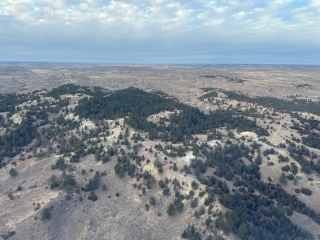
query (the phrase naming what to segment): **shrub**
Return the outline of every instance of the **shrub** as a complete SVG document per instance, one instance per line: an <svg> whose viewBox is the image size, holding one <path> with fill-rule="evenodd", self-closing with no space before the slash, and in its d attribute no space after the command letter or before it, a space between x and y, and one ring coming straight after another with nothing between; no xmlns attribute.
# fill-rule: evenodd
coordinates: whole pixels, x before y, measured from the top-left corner
<svg viewBox="0 0 320 240"><path fill-rule="evenodd" d="M209 197L205 198L204 205L207 206L213 202L214 200L212 196L207 196Z"/></svg>
<svg viewBox="0 0 320 240"><path fill-rule="evenodd" d="M280 176L279 180L281 184L286 184L287 182L287 178L285 174L285 173L282 172Z"/></svg>
<svg viewBox="0 0 320 240"><path fill-rule="evenodd" d="M163 195L168 196L170 195L170 189L167 187L166 186L163 190Z"/></svg>
<svg viewBox="0 0 320 240"><path fill-rule="evenodd" d="M278 160L279 163L284 162L289 162L289 158L287 157L282 156L284 155L280 155L278 156L279 162Z"/></svg>
<svg viewBox="0 0 320 240"><path fill-rule="evenodd" d="M178 170L178 168L175 162L173 165L173 170L176 171Z"/></svg>
<svg viewBox="0 0 320 240"><path fill-rule="evenodd" d="M154 166L157 168L158 172L158 173L162 173L163 171L163 166L161 162L157 159L154 163Z"/></svg>
<svg viewBox="0 0 320 240"><path fill-rule="evenodd" d="M195 216L198 220L200 217L200 215L198 211L196 210L194 213L194 218Z"/></svg>
<svg viewBox="0 0 320 240"><path fill-rule="evenodd" d="M207 226L211 226L209 225L213 222L210 216L205 220L206 227Z"/></svg>
<svg viewBox="0 0 320 240"><path fill-rule="evenodd" d="M65 189L69 189L76 185L76 181L74 177L75 176L65 174L65 172L63 172L63 175L61 184L61 188Z"/></svg>
<svg viewBox="0 0 320 240"><path fill-rule="evenodd" d="M71 194L67 194L65 198L66 200L70 201L72 199L72 195Z"/></svg>
<svg viewBox="0 0 320 240"><path fill-rule="evenodd" d="M259 154L259 157L258 155L256 159L255 157L255 162L257 165L261 165L262 163L262 158Z"/></svg>
<svg viewBox="0 0 320 240"><path fill-rule="evenodd" d="M19 174L18 173L14 168L11 168L9 172L9 173L11 177L15 177Z"/></svg>
<svg viewBox="0 0 320 240"><path fill-rule="evenodd" d="M164 181L162 180L159 181L159 185L161 188L165 188L166 185Z"/></svg>
<svg viewBox="0 0 320 240"><path fill-rule="evenodd" d="M181 202L179 202L176 207L179 212L182 212L184 207L184 204Z"/></svg>
<svg viewBox="0 0 320 240"><path fill-rule="evenodd" d="M92 192L88 197L88 200L95 201L97 201L98 198L96 194Z"/></svg>
<svg viewBox="0 0 320 240"><path fill-rule="evenodd" d="M289 172L291 169L289 165L288 164L282 167L281 168L282 171Z"/></svg>
<svg viewBox="0 0 320 240"><path fill-rule="evenodd" d="M145 204L145 208L147 212L148 210L149 212L150 206L149 204Z"/></svg>
<svg viewBox="0 0 320 240"><path fill-rule="evenodd" d="M198 201L199 203L198 198L193 198L195 199L191 200L190 207L192 208L196 208L198 205Z"/></svg>
<svg viewBox="0 0 320 240"><path fill-rule="evenodd" d="M170 217L171 216L174 214L175 210L175 208L173 204L172 203L168 206L167 213Z"/></svg>
<svg viewBox="0 0 320 240"><path fill-rule="evenodd" d="M194 181L192 181L191 185L194 190L197 190L198 188L198 183Z"/></svg>
<svg viewBox="0 0 320 240"><path fill-rule="evenodd" d="M93 178L89 180L89 183L87 183L86 188L88 191L92 191L98 189L100 184L100 173L98 172L96 172Z"/></svg>
<svg viewBox="0 0 320 240"><path fill-rule="evenodd" d="M150 196L149 201L149 203L153 206L157 205L156 204L156 200L154 196Z"/></svg>
<svg viewBox="0 0 320 240"><path fill-rule="evenodd" d="M4 240L8 239L12 236L16 234L16 232L14 231L8 231L8 233L3 235L1 235L1 238L5 239Z"/></svg>
<svg viewBox="0 0 320 240"><path fill-rule="evenodd" d="M104 163L108 162L110 158L109 158L108 154L106 157L105 155L102 159L103 164Z"/></svg>
<svg viewBox="0 0 320 240"><path fill-rule="evenodd" d="M293 212L293 209L290 207L286 207L285 210L288 216L292 216Z"/></svg>
<svg viewBox="0 0 320 240"><path fill-rule="evenodd" d="M292 180L294 179L294 176L291 174L287 176L287 179Z"/></svg>
<svg viewBox="0 0 320 240"><path fill-rule="evenodd" d="M270 154L275 154L275 152L274 148L270 148L272 149L265 149L267 150L263 151L263 155L266 156Z"/></svg>
<svg viewBox="0 0 320 240"><path fill-rule="evenodd" d="M46 220L51 218L51 211L53 206L45 208L44 208L42 212L41 217L42 221Z"/></svg>
<svg viewBox="0 0 320 240"><path fill-rule="evenodd" d="M302 193L308 196L312 195L312 191L310 189L302 187L301 190Z"/></svg>

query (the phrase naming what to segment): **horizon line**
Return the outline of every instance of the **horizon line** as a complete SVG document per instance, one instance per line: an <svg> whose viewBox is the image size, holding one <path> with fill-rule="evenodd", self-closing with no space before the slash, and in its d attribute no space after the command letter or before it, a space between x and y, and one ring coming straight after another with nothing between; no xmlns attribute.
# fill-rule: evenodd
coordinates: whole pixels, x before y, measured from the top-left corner
<svg viewBox="0 0 320 240"><path fill-rule="evenodd" d="M265 65L270 66L320 66L320 64L311 64L305 63L307 64L299 63L218 63L196 62L174 62L152 63L143 63L139 62L135 63L129 62L114 62L94 61L90 61L92 62L86 61L48 61L44 60L40 61L26 60L10 60L8 61L4 60L0 60L0 63L6 63L8 64L17 63L44 64L77 64L98 65L102 64L109 65L117 66L124 65L128 66L132 65L141 66L145 66L164 65L162 66L171 65L196 65L200 66L209 65L239 65L237 66L246 65L257 65L261 66Z"/></svg>

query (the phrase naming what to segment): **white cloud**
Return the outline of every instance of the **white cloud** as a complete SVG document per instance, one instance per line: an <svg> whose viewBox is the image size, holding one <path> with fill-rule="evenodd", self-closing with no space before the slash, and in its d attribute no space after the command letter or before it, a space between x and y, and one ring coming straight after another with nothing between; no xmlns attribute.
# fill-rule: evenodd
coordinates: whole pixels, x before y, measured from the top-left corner
<svg viewBox="0 0 320 240"><path fill-rule="evenodd" d="M288 4L292 2L292 0L274 0L270 2L273 4L280 5L284 5Z"/></svg>
<svg viewBox="0 0 320 240"><path fill-rule="evenodd" d="M238 20L244 18L247 14L243 11L236 13L232 15L234 18Z"/></svg>
<svg viewBox="0 0 320 240"><path fill-rule="evenodd" d="M157 48L172 46L178 46L187 42L189 47L196 51L201 48L210 49L210 43L215 43L223 48L231 44L251 44L285 42L289 46L298 42L314 43L315 39L320 39L319 27L320 19L320 2L316 0L311 0L309 5L298 8L289 8L294 1L288 0L257 1L242 0L221 0L211 1L201 0L181 1L157 0L153 1L139 0L113 0L109 1L101 0L22 0L18 1L8 0L1 0L0 6L0 44L4 41L8 45L10 41L14 42L23 39L27 42L37 42L41 45L46 46L51 44L59 48L64 44L76 49L78 44L86 44L87 39L98 46L110 47L128 45L146 47L150 50L153 43L158 43ZM56 42L61 41L61 45Z"/></svg>
<svg viewBox="0 0 320 240"><path fill-rule="evenodd" d="M213 8L212 6L212 10L217 13L225 13L228 8L227 6L221 7L223 6L217 6L219 7L214 6Z"/></svg>

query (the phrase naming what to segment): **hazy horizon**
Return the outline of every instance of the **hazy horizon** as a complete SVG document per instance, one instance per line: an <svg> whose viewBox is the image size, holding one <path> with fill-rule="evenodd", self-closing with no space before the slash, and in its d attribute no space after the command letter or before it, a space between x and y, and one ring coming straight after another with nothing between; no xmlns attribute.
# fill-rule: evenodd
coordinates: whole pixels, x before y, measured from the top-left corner
<svg viewBox="0 0 320 240"><path fill-rule="evenodd" d="M71 62L134 64L278 64L320 65L320 2L316 0L271 0L267 1L255 0L224 0L212 1L194 0L180 1L158 0L154 1L136 0L63 0L59 1L37 0L26 0L22 1L0 1L0 61Z"/></svg>
<svg viewBox="0 0 320 240"><path fill-rule="evenodd" d="M161 63L139 63L131 62L133 63L119 62L120 63L114 62L95 62L77 61L79 62L73 61L29 61L25 60L27 61L0 61L0 64L67 64L90 65L99 65L122 66L120 65L127 66L212 66L248 66L291 66L320 67L320 64L306 64L300 63L302 64L296 63L298 64L284 63L191 63L193 62L187 63L171 62L165 63L167 62Z"/></svg>

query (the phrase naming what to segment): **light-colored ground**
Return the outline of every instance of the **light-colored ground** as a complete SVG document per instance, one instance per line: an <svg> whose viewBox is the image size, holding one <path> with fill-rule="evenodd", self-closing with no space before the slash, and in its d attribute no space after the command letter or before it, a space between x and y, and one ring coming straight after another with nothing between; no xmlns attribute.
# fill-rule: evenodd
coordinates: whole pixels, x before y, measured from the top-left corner
<svg viewBox="0 0 320 240"><path fill-rule="evenodd" d="M154 66L150 65L142 66L132 66L128 65L118 66L107 65L63 64L55 64L51 63L43 64L23 63L14 65L10 64L2 63L0 65L1 87L0 92L10 92L31 91L38 89L55 87L64 83L73 83L83 85L100 86L112 89L118 89L133 86L145 89L152 89L161 90L191 104L195 96L200 96L200 88L212 87L245 92L251 95L280 97L294 95L300 95L311 98L319 98L319 93L320 87L319 80L320 66L289 66L255 65L232 65L180 66L168 66L162 65ZM221 78L204 78L203 75L221 75L233 78L239 78L247 80L243 83L234 83ZM306 87L296 87L300 84L310 84Z"/></svg>

